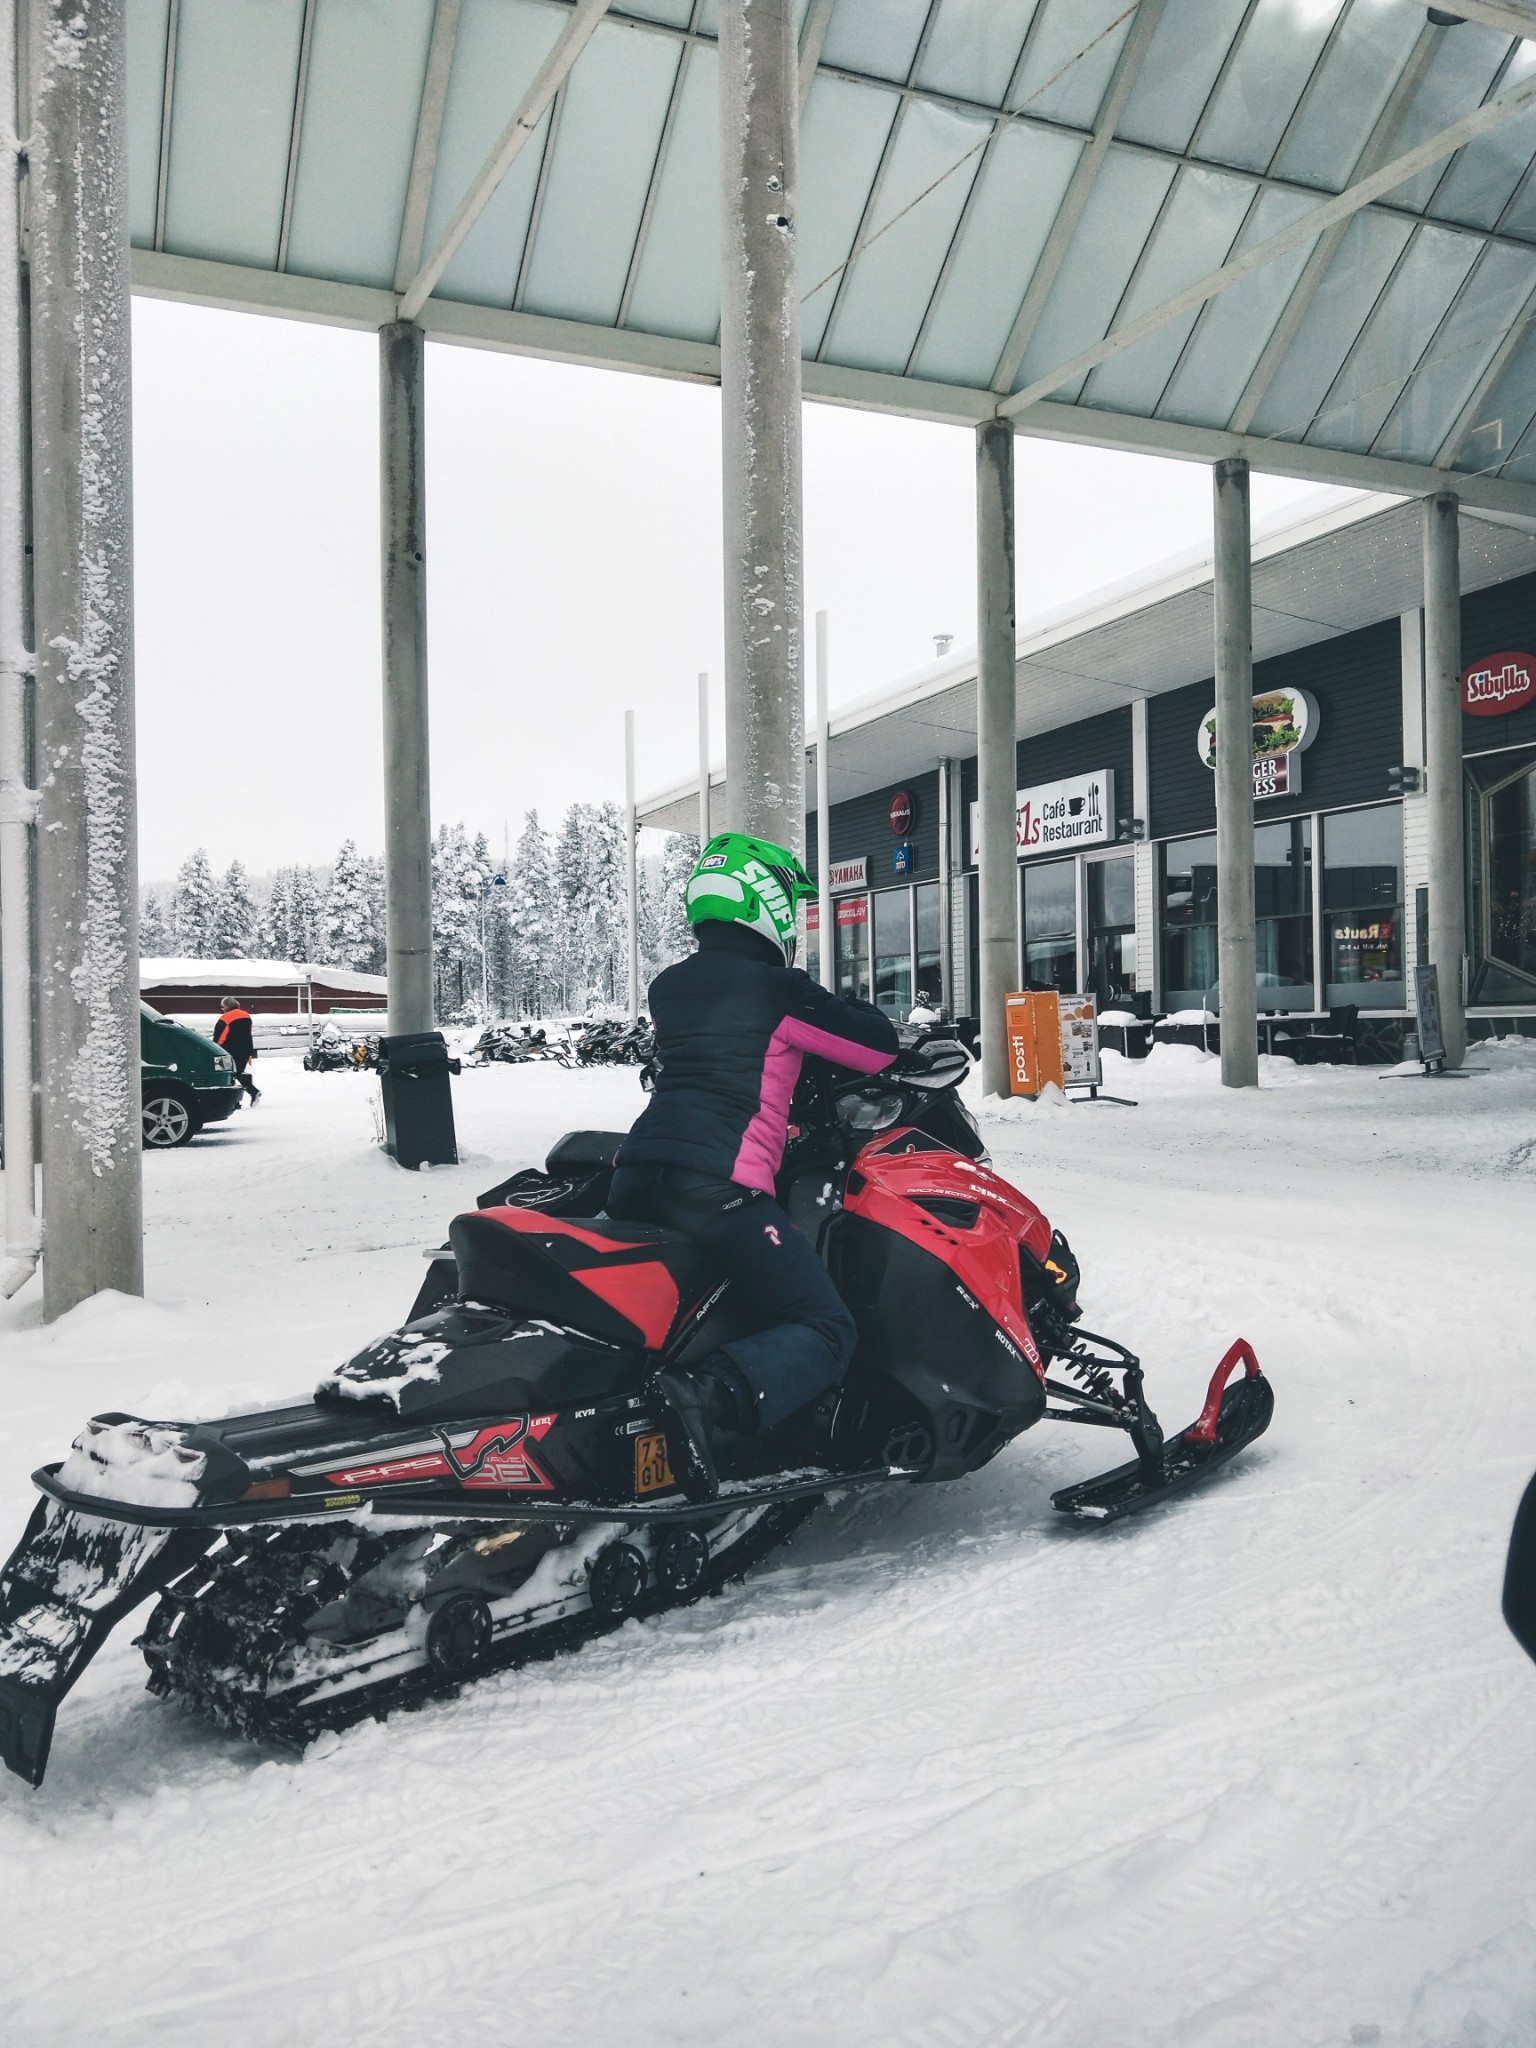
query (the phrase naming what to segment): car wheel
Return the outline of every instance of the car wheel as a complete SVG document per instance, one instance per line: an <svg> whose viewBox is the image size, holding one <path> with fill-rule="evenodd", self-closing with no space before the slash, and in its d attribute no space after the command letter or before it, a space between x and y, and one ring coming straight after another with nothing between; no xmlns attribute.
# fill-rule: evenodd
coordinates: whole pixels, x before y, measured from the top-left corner
<svg viewBox="0 0 1536 2048"><path fill-rule="evenodd" d="M195 1107L185 1093L170 1086L156 1084L145 1088L142 1101L143 1147L151 1149L168 1149L189 1144L199 1128Z"/></svg>

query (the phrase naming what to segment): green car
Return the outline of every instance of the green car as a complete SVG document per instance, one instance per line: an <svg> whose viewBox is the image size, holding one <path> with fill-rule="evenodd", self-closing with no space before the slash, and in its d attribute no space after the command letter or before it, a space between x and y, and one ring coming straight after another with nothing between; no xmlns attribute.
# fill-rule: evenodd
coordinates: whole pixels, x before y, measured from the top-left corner
<svg viewBox="0 0 1536 2048"><path fill-rule="evenodd" d="M242 1098L232 1059L201 1034L171 1020L141 1000L142 1140L146 1148L162 1149L188 1144L204 1125L229 1117Z"/></svg>

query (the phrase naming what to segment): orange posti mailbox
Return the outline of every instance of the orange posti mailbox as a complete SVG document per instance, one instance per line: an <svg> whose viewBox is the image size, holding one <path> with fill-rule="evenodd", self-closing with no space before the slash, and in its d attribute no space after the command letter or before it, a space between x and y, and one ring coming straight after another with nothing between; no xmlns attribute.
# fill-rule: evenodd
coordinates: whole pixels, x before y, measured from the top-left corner
<svg viewBox="0 0 1536 2048"><path fill-rule="evenodd" d="M1056 991L1010 993L1006 1000L1007 1034L1009 1050L1010 1093L1036 1098L1048 1083L1064 1088L1059 999Z"/></svg>

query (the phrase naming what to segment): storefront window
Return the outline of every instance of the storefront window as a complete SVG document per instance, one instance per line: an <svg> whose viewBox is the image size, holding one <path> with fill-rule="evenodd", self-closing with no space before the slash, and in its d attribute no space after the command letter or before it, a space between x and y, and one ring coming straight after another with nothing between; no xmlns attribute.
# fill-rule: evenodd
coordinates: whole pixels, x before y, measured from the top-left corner
<svg viewBox="0 0 1536 2048"><path fill-rule="evenodd" d="M916 973L915 1000L937 1009L942 1001L942 987L940 929L940 886L936 883L923 883L914 888L916 940Z"/></svg>
<svg viewBox="0 0 1536 2048"><path fill-rule="evenodd" d="M1165 1004L1169 1010L1203 1007L1217 980L1216 838L1214 834L1168 842L1163 850L1162 930Z"/></svg>
<svg viewBox="0 0 1536 2048"><path fill-rule="evenodd" d="M1403 1008L1405 998L1402 940L1403 914L1403 850L1401 806L1391 805L1329 815L1323 822L1324 871L1322 884L1328 1005L1353 1003L1365 1008Z"/></svg>
<svg viewBox="0 0 1536 2048"><path fill-rule="evenodd" d="M1501 963L1536 981L1536 775L1527 774L1494 793L1488 800L1489 918L1489 953Z"/></svg>
<svg viewBox="0 0 1536 2048"><path fill-rule="evenodd" d="M1086 864L1088 912L1090 986L1102 1008L1117 1007L1129 1002L1136 986L1135 878L1133 857L1123 856Z"/></svg>
<svg viewBox="0 0 1536 2048"><path fill-rule="evenodd" d="M1022 869L1025 984L1030 987L1053 988L1064 994L1077 989L1076 938L1076 862L1069 859L1032 865Z"/></svg>
<svg viewBox="0 0 1536 2048"><path fill-rule="evenodd" d="M839 898L835 903L837 994L868 1002L870 995L868 928L868 897L859 896Z"/></svg>
<svg viewBox="0 0 1536 2048"><path fill-rule="evenodd" d="M876 1006L891 1016L904 1021L912 1002L911 890L904 888L876 893L872 898L874 914L874 981Z"/></svg>
<svg viewBox="0 0 1536 2048"><path fill-rule="evenodd" d="M1255 827L1255 889L1257 997L1259 1010L1311 1010L1315 1001L1313 954L1312 855L1311 818L1302 818Z"/></svg>

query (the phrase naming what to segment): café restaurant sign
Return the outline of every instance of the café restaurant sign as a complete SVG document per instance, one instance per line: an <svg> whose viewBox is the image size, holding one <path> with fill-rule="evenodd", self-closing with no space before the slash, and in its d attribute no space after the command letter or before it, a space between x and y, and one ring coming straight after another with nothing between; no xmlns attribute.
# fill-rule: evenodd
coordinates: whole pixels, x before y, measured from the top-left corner
<svg viewBox="0 0 1536 2048"><path fill-rule="evenodd" d="M1297 794L1301 788L1301 754L1317 736L1319 717L1315 701L1302 689L1264 691L1252 698L1253 795L1256 800ZM1197 737L1197 746L1203 763L1214 771L1216 720L1214 708L1201 721Z"/></svg>
<svg viewBox="0 0 1536 2048"><path fill-rule="evenodd" d="M1046 783L1016 792L1016 851L1019 858L1107 842L1115 838L1114 783L1113 770L1105 768L1086 775ZM979 803L971 803L971 858L979 861Z"/></svg>
<svg viewBox="0 0 1536 2048"><path fill-rule="evenodd" d="M1505 715L1521 708L1536 699L1536 662L1531 655L1519 652L1502 652L1483 658L1467 667L1461 677L1463 709L1470 715L1486 717Z"/></svg>

